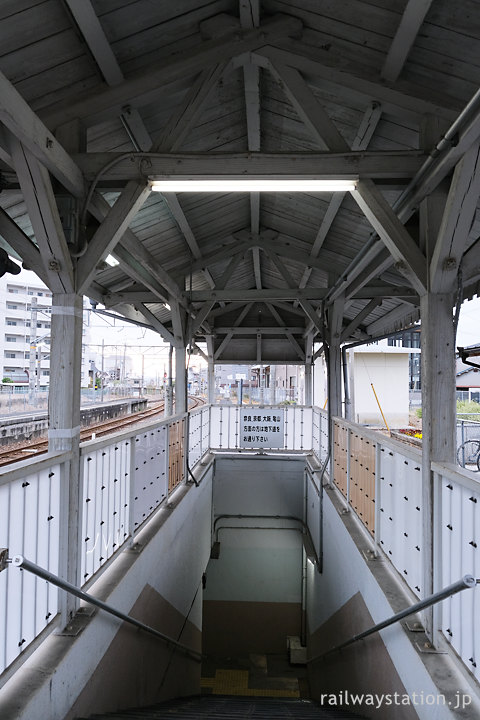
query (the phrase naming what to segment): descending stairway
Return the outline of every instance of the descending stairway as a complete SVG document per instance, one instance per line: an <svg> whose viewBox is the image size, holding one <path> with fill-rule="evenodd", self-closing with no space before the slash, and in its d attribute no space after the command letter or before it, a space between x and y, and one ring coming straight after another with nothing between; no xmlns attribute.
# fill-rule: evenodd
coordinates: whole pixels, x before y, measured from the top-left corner
<svg viewBox="0 0 480 720"><path fill-rule="evenodd" d="M173 718L177 720L192 720L206 718L210 720L252 720L256 719L269 720L351 720L361 717L341 710L323 708L312 701L303 699L258 698L204 695L177 699L146 708L128 710L100 715L92 715L89 720L166 720Z"/></svg>

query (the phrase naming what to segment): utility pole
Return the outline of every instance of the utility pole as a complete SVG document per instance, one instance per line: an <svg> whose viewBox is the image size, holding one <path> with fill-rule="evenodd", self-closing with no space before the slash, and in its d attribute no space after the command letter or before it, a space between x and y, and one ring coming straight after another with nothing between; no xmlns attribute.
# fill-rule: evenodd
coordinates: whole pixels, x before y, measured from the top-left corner
<svg viewBox="0 0 480 720"><path fill-rule="evenodd" d="M36 400L36 393L35 393L37 384L36 379L36 362L37 340L37 318L38 314L37 305L37 298L32 295L31 304L30 329L30 342L29 365L29 386L30 404L34 405Z"/></svg>

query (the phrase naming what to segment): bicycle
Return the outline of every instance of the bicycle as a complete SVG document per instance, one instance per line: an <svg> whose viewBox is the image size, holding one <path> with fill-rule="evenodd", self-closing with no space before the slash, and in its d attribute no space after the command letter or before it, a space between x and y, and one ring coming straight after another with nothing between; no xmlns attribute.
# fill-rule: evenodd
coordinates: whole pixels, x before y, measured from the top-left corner
<svg viewBox="0 0 480 720"><path fill-rule="evenodd" d="M457 454L457 461L460 466L474 472L480 472L480 440L467 440L458 447Z"/></svg>

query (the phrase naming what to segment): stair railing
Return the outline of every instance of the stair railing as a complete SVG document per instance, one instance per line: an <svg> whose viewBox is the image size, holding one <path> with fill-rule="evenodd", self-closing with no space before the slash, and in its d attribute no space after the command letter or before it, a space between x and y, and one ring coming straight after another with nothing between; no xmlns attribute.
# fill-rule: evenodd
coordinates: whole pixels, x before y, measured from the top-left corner
<svg viewBox="0 0 480 720"><path fill-rule="evenodd" d="M323 659L329 655L346 647L403 619L437 603L455 594L468 588L472 588L479 584L480 580L476 580L472 575L465 575L460 580L412 605L370 628L352 637L346 641L308 660L307 664L315 663Z"/></svg>
<svg viewBox="0 0 480 720"><path fill-rule="evenodd" d="M201 653L184 645L136 619L122 612L78 588L72 584L28 560L21 555L18 555L5 561L13 566L27 571L39 577L90 604L95 606L116 617L154 636L168 644L176 648L196 661L200 663L203 657Z"/></svg>

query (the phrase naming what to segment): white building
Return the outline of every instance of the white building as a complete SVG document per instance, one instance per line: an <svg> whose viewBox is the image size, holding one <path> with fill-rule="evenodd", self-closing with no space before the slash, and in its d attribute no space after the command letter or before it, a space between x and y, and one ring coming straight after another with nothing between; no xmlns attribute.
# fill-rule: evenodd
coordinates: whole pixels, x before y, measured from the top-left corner
<svg viewBox="0 0 480 720"><path fill-rule="evenodd" d="M50 373L50 339L52 293L33 272L24 270L18 276L6 274L0 278L0 380L28 385L30 376L33 370L36 379L35 384L36 389L44 389L49 385ZM84 324L82 350L82 386L87 386L89 382L89 358L86 354L86 346L88 329ZM32 323L36 324L32 333Z"/></svg>

